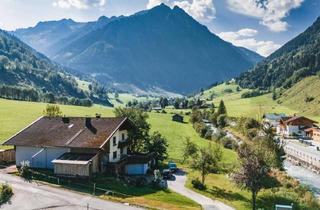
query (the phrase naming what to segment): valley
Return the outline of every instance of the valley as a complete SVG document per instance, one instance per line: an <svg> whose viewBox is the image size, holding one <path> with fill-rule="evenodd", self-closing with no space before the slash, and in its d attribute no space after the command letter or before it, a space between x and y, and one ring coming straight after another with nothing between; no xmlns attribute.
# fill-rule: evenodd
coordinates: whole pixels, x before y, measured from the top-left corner
<svg viewBox="0 0 320 210"><path fill-rule="evenodd" d="M50 5L44 2L37 6L46 14L29 12L30 8L22 7L31 18L22 18L18 12L19 20L2 20L11 14L3 7L6 3L9 11L16 11L7 3L0 2L0 12L5 14L0 19L0 39L0 177L0 208L22 209L21 197L31 188L28 198L42 208L63 207L67 201L60 194L64 191L70 195L70 208L80 207L90 209L93 200L97 201L97 209L117 207L178 210L182 209L191 210L231 209L238 210L260 209L273 210L276 205L286 205L286 209L305 210L320 210L320 203L316 179L320 173L320 22L319 14L303 13L320 4L313 2L289 0L285 2L270 0L258 2L233 0L223 1L162 1L150 1L142 7L126 2L119 5L112 0L78 1L53 0ZM48 199L47 193L40 193L47 188L54 196L55 201Z"/></svg>

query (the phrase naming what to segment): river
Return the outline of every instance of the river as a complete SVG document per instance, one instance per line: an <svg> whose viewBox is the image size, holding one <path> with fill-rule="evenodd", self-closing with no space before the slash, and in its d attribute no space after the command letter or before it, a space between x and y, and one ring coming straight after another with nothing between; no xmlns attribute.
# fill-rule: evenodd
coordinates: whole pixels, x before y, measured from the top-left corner
<svg viewBox="0 0 320 210"><path fill-rule="evenodd" d="M312 191L315 195L316 197L320 198L320 175L316 174L311 171L300 166L296 166L294 165L290 162L286 160L284 163L285 169L286 169L288 174L293 177L300 181L300 183L305 185L309 186Z"/></svg>

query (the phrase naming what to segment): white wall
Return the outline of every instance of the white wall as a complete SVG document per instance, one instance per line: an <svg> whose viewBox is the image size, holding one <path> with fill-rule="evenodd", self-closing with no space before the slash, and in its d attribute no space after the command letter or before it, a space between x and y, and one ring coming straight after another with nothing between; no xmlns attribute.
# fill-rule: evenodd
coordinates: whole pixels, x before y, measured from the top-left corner
<svg viewBox="0 0 320 210"><path fill-rule="evenodd" d="M53 169L53 165L51 161L59 157L63 154L70 151L69 150L68 148L46 148L34 147L16 146L16 164L17 166L21 166L21 162L24 161L29 161L30 165L30 167L39 168L46 168ZM37 155L33 158L31 158L35 155Z"/></svg>
<svg viewBox="0 0 320 210"><path fill-rule="evenodd" d="M122 134L126 135L125 136L125 140L127 139L128 135L127 130L119 131L119 130L114 133L114 134L110 139L110 148L109 161L111 162L115 162L119 161L121 157L120 148L118 148L118 145L121 140L122 142ZM117 156L114 160L113 155L113 154L116 150L117 152ZM116 137L116 145L113 144L113 137ZM127 149L126 148L124 151L125 155L127 151Z"/></svg>

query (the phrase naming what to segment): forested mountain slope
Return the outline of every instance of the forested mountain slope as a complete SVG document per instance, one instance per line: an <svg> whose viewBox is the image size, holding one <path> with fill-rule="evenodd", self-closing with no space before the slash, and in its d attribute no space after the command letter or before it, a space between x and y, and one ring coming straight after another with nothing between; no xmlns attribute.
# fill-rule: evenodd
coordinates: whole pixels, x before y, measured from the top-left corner
<svg viewBox="0 0 320 210"><path fill-rule="evenodd" d="M60 66L52 62L45 56L37 52L7 32L0 30L0 96L6 98L35 101L58 102L69 103L79 105L86 105L83 103L89 103L88 96L83 91L78 88L77 83L74 76L65 72Z"/></svg>
<svg viewBox="0 0 320 210"><path fill-rule="evenodd" d="M242 87L249 88L254 88L269 89L275 87L280 87L289 88L299 81L308 76L317 74L320 70L320 18L318 18L315 23L304 32L286 44L267 58L258 64L253 68L247 72L242 74L237 80Z"/></svg>
<svg viewBox="0 0 320 210"><path fill-rule="evenodd" d="M56 46L47 54L54 60L68 67L93 76L105 84L123 84L123 86L135 86L141 89L151 89L159 88L172 92L185 94L196 91L215 82L232 78L251 67L258 61L263 58L257 54L245 49L236 47L213 34L204 26L196 21L179 7L171 8L163 4L152 9L140 12L127 17L120 17L107 19L103 18L98 19L104 23L97 25L80 36L75 36L71 33L60 41L55 40ZM16 32L17 36L31 44L30 39L37 37L40 33L33 33L31 28ZM77 33L83 32L81 28Z"/></svg>

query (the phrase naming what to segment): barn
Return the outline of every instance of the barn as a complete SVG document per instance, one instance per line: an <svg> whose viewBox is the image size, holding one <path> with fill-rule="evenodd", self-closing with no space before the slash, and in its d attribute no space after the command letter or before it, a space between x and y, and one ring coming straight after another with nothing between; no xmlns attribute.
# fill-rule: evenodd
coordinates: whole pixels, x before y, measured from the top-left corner
<svg viewBox="0 0 320 210"><path fill-rule="evenodd" d="M184 117L183 116L178 114L174 114L172 117L172 121L183 123L184 119Z"/></svg>
<svg viewBox="0 0 320 210"><path fill-rule="evenodd" d="M146 173L149 168L153 166L153 157L148 154L132 154L128 153L128 132L134 125L126 118L102 118L99 116L93 118L85 117L42 117L37 120L5 142L4 145L11 145L15 147L16 164L19 168L23 162L27 162L32 168L49 169L54 170L55 174L63 176L91 176L91 174L109 172L114 173L121 173L129 175L142 175Z"/></svg>

